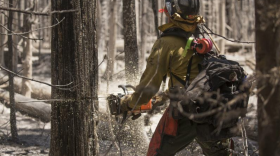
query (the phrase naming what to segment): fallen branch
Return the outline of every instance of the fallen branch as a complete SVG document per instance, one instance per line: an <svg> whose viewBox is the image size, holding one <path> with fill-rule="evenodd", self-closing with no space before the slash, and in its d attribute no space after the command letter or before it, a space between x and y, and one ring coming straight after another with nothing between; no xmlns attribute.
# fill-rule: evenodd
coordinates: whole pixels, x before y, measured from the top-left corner
<svg viewBox="0 0 280 156"><path fill-rule="evenodd" d="M28 98L22 95L18 94L15 93L15 109L20 112L34 118L41 120L42 122L46 122L46 123L51 121L51 105L43 102L29 103L20 103L20 101L26 101L33 100L35 99ZM0 99L5 101L7 103L6 106L9 107L9 101L10 102L9 96L9 92L5 90L1 89L0 90Z"/></svg>
<svg viewBox="0 0 280 156"><path fill-rule="evenodd" d="M48 86L43 84L39 84L35 82L31 82L32 93L31 97L35 99L51 99L51 87ZM22 83L22 78L14 77L14 86L15 92L20 93L21 93ZM6 83L8 82L8 78L5 73L0 71L0 83L1 85Z"/></svg>
<svg viewBox="0 0 280 156"><path fill-rule="evenodd" d="M247 156L248 156L248 140L246 130L245 128L243 119L241 117L241 127L240 127L242 135L243 141L244 151L244 155Z"/></svg>

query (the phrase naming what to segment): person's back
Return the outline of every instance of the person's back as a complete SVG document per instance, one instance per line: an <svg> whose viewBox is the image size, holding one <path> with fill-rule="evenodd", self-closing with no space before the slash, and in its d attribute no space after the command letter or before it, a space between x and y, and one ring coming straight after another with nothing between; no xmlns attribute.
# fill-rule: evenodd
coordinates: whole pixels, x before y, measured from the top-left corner
<svg viewBox="0 0 280 156"><path fill-rule="evenodd" d="M122 111L128 111L137 108L146 103L158 92L162 81L167 74L170 78L169 83L169 89L176 86L184 88L185 87L184 83L187 81L191 82L199 73L199 68L198 66L201 61L200 56L194 55L194 51L187 47L187 43L189 39L197 30L197 24L203 22L203 18L197 15L199 11L199 0L166 0L166 13L169 17L171 22L158 28L164 33L155 43L151 51L151 53L147 61L147 66L135 91L132 95L122 99ZM196 139L202 148L205 155L210 156L225 156L231 154L230 147L232 144L232 139L225 137L216 137L211 135L213 129L210 125L204 124L198 124L194 122L186 117L175 118L172 113L172 108L169 106L162 117L153 135L148 151L147 156L170 156L174 155ZM168 89L165 93L168 94Z"/></svg>
<svg viewBox="0 0 280 156"><path fill-rule="evenodd" d="M206 124L197 124L185 117L180 118L182 119L174 119L170 113L170 106L165 112L156 129L149 146L147 156L170 156L174 155L179 151L183 149L195 139L197 140L206 155L214 155L223 156L230 155L230 146L232 146L232 140L227 138L223 138L212 139L216 137L211 134L212 127ZM202 59L199 55L193 55L194 51L188 49L186 56L184 56L185 49L188 38L181 37L178 35L170 33L172 34L164 36L155 42L152 52L148 60L147 68L142 77L140 84L141 88L143 81L150 82L154 85L152 76L158 77L157 81L162 81L161 77L166 74L170 76L169 83L169 88L174 86L185 87L179 79L186 81L186 75L190 60L191 57L194 57L191 64L190 82L199 74L199 68L198 66ZM156 88L154 92L150 92L150 95L145 96L145 91L141 94L144 100L146 96L148 101L157 91L158 86L152 86ZM135 96L135 102L139 96Z"/></svg>
<svg viewBox="0 0 280 156"><path fill-rule="evenodd" d="M139 105L146 103L157 93L160 87L162 81L165 75L170 76L170 73L185 81L188 64L190 59L194 52L192 50L188 50L187 56L184 57L183 54L184 53L187 39L185 38L172 35L170 36L166 36L162 37L156 41L152 49L152 51L147 61L147 67L142 76L139 84L136 88L136 91L134 92L130 103L132 108L136 103ZM190 75L190 80L193 80L199 72L198 67L198 63L201 62L201 58L198 56L194 56L192 63L192 67ZM176 78L172 78L173 85L176 86L184 87ZM170 78L169 87L172 84ZM140 101L138 98L142 94ZM143 91L144 88L147 91Z"/></svg>

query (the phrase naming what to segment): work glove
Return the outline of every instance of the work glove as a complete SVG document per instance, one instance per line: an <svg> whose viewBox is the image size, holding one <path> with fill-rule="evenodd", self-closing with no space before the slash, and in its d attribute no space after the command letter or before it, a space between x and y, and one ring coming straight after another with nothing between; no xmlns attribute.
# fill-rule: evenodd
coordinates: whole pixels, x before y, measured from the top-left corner
<svg viewBox="0 0 280 156"><path fill-rule="evenodd" d="M121 113L123 114L124 113L132 110L133 109L128 106L130 105L128 105L131 100L131 95L127 95L123 97L122 97L120 102L121 106Z"/></svg>
<svg viewBox="0 0 280 156"><path fill-rule="evenodd" d="M128 113L128 112L133 111L133 108L130 107L129 104L131 100L131 95L127 95L121 98L121 103L120 101L121 105L121 114L124 114L125 117ZM134 120L138 119L141 115L140 111L139 113L131 112L132 118L132 120ZM140 108L140 106L136 106L134 110L136 110Z"/></svg>
<svg viewBox="0 0 280 156"><path fill-rule="evenodd" d="M153 102L153 109L159 106L163 106L165 103L169 98L167 93L165 92L160 92L152 98Z"/></svg>

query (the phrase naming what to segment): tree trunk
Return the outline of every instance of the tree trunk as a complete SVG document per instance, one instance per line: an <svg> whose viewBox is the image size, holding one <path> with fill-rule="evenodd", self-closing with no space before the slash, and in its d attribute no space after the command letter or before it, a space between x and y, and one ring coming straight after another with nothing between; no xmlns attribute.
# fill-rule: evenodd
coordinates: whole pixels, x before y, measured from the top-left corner
<svg viewBox="0 0 280 156"><path fill-rule="evenodd" d="M141 20L142 18L141 25L141 47L140 64L141 64L140 71L142 71L144 67L145 69L146 63L145 55L147 50L147 48L146 50L147 46L147 34L146 36L147 28L147 1L142 1L142 13Z"/></svg>
<svg viewBox="0 0 280 156"><path fill-rule="evenodd" d="M136 25L135 4L135 0L123 0L123 15L124 35L124 39L125 47L124 45L125 59L125 68L126 82L127 84L136 85L138 80L137 78L139 73L137 72L139 71L138 62L139 61L138 54ZM122 134L120 137L125 144L131 145L131 147L137 147L137 149L133 152L137 155L141 155L146 152L148 144L148 140L149 141L145 132L143 129L144 124L144 120L143 117L142 117L135 121L130 120L125 124L130 127L129 130L122 130Z"/></svg>
<svg viewBox="0 0 280 156"><path fill-rule="evenodd" d="M220 32L219 34L223 36L226 36L226 6L225 8L226 4L225 6L226 1L221 1L219 2L220 14L220 18L219 23L220 21L219 30L220 28L219 32ZM225 41L226 40L222 39L219 41L219 45L221 54L225 54Z"/></svg>
<svg viewBox="0 0 280 156"><path fill-rule="evenodd" d="M10 95L9 93L10 99L10 123L11 129L12 139L16 140L18 136L17 130L16 119L15 101L14 94L14 83L13 76L10 72L9 75L9 87ZM14 57L13 44L13 40L12 35L9 35L8 38L8 47L9 51L6 59L10 61L7 62L9 62L7 66L9 70L14 71L15 71L16 67L14 65ZM13 26L13 12L10 11L9 13L8 22L8 30L11 30L7 32L9 34L13 29L12 24ZM13 0L9 0L9 7L13 7Z"/></svg>
<svg viewBox="0 0 280 156"><path fill-rule="evenodd" d="M158 25L159 27L158 20L158 0L152 0L152 7L154 14L154 24L157 37L159 38L160 34L159 35Z"/></svg>
<svg viewBox="0 0 280 156"><path fill-rule="evenodd" d="M137 37L136 34L137 34L136 25L135 5L135 0L123 0L123 15L124 35L124 40L125 46L124 44L125 60L125 68L126 80L127 84L135 85L137 81L138 71L139 71L138 64L139 55L138 57Z"/></svg>
<svg viewBox="0 0 280 156"><path fill-rule="evenodd" d="M109 4L111 5L110 12L110 20L109 18L110 24L109 22L110 26L109 33L110 34L109 41L109 48L107 54L108 58L107 63L107 67L104 76L105 78L106 76L108 82L108 80L112 80L112 78L114 71L115 55L116 51L116 47L117 31L117 12L118 0L114 0Z"/></svg>
<svg viewBox="0 0 280 156"><path fill-rule="evenodd" d="M102 17L100 22L102 26L100 34L100 39L98 45L99 45L98 47L100 52L102 53L106 50L103 49L105 48L107 43L108 29L108 17L109 1L103 0L101 4L101 11Z"/></svg>
<svg viewBox="0 0 280 156"><path fill-rule="evenodd" d="M23 39L23 76L30 78L32 78L32 41L29 39ZM22 82L22 90L21 90L23 95L30 98L32 93L31 82L30 80L23 79ZM31 22L33 16L26 14L24 16L24 21L23 30L24 32L28 32L31 30L32 26ZM35 1L33 0L30 1L25 3L25 8L28 8L25 10L28 10L33 11L35 6ZM31 37L31 33L29 33L24 36L28 37Z"/></svg>
<svg viewBox="0 0 280 156"><path fill-rule="evenodd" d="M15 68L14 72L17 72L18 56L18 48L17 50L18 44L20 39L19 36L15 35L13 37L13 61L14 65L13 65ZM20 28L18 24L17 26L18 18L18 13L14 13L13 16L13 31L15 32L19 32L19 28ZM14 6L18 5L18 1L14 1L13 6Z"/></svg>
<svg viewBox="0 0 280 156"><path fill-rule="evenodd" d="M98 47L99 49L101 45L102 44L100 43L105 41L101 41L103 33L102 35L102 27L103 29L102 24L102 6L100 1L102 0L97 0L97 17L98 15L97 22L97 39Z"/></svg>
<svg viewBox="0 0 280 156"><path fill-rule="evenodd" d="M280 85L279 81L280 73L280 37L279 12L280 2L277 0L255 0L256 11L255 9L256 15L256 68L259 73L260 77L258 83L258 87L260 90L258 98L258 116L259 138L259 150L260 156L280 156L280 97Z"/></svg>
<svg viewBox="0 0 280 156"><path fill-rule="evenodd" d="M78 12L65 14L57 14L52 16L52 24L57 23L56 19L60 20L65 17L65 20L59 26L52 29L52 84L59 85L66 84L73 82L74 87L72 91L64 90L60 90L56 88L52 88L52 99L66 99L62 102L52 102L51 140L50 155L53 156L60 156L64 155L71 156L87 156L98 155L98 141L95 114L98 108L97 92L98 80L98 57L96 35L96 8L97 4L96 0L67 0L52 0L52 10L69 10L73 9L78 10Z"/></svg>
<svg viewBox="0 0 280 156"><path fill-rule="evenodd" d="M0 44L0 64L1 66L5 66L4 57L4 49L6 42L6 35L0 35L0 41L1 39ZM0 23L3 25L5 25L5 21L4 14L0 14ZM0 30L0 32L4 34L5 33L5 29L1 27Z"/></svg>

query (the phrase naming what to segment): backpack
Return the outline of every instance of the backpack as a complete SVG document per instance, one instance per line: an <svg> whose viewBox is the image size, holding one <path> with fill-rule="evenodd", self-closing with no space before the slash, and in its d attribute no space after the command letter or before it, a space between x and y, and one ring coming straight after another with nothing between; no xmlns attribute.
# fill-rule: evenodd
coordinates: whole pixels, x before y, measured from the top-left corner
<svg viewBox="0 0 280 156"><path fill-rule="evenodd" d="M236 126L239 116L244 117L246 113L248 104L248 91L250 87L244 87L244 85L247 75L243 68L236 61L227 60L225 56L221 55L218 56L210 55L204 57L202 64L202 71L198 75L187 88L184 94L184 98L181 103L185 111L190 114L199 114L212 111L216 111L215 113L202 117L196 118L192 118L193 121L197 123L208 123L214 127L222 129L229 128Z"/></svg>
<svg viewBox="0 0 280 156"><path fill-rule="evenodd" d="M179 119L185 116L178 110L178 104L182 104L183 111L189 114L199 114L211 111L216 109L220 106L227 106L229 102L230 104L229 108L223 109L223 112L219 111L208 116L197 118L192 118L191 120L200 124L210 124L213 129L218 128L225 130L236 126L239 116L244 117L247 111L248 102L249 96L248 96L250 85L249 83L245 83L247 75L243 68L239 64L238 62L227 60L224 55L217 55L212 51L206 54L200 56L204 58L202 62L199 66L200 72L190 85L190 75L193 56L190 59L186 76L186 82L171 72L170 73L170 79L172 84L172 76L186 88L175 87L177 86L169 88L170 107L170 112L174 119ZM192 33L186 32L178 28L171 28L162 33L161 37L168 36L176 36L184 38L188 40ZM198 36L199 29L194 35L194 36Z"/></svg>

